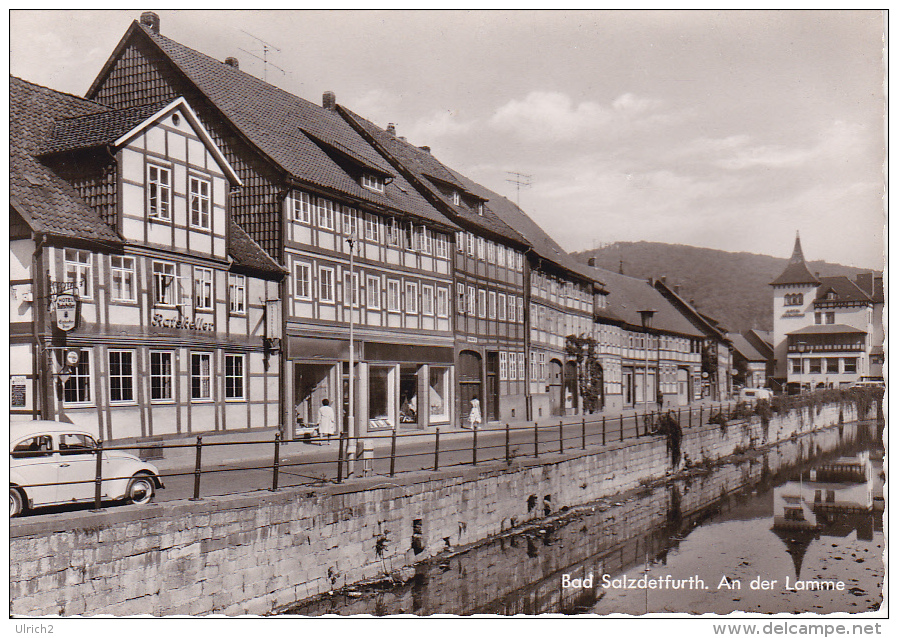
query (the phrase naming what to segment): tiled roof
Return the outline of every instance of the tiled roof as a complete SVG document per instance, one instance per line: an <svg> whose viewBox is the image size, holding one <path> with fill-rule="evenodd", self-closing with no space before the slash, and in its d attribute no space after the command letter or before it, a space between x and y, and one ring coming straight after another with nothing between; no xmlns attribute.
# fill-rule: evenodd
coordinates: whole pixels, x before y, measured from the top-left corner
<svg viewBox="0 0 898 638"><path fill-rule="evenodd" d="M807 326L798 330L787 333L789 335L828 334L867 334L864 330L851 326L843 324L816 324Z"/></svg>
<svg viewBox="0 0 898 638"><path fill-rule="evenodd" d="M727 336L736 352L748 361L767 361L767 358L762 354L742 335L738 333L728 333Z"/></svg>
<svg viewBox="0 0 898 638"><path fill-rule="evenodd" d="M884 297L883 278L880 273L868 272L870 273L862 273L857 275L855 282L865 293L873 299L875 303L884 303Z"/></svg>
<svg viewBox="0 0 898 638"><path fill-rule="evenodd" d="M141 30L168 58L253 145L298 180L323 187L387 208L425 218L452 228L453 224L435 210L400 176L395 176L395 171L336 111L327 109L291 94L240 70L171 40L136 22L133 27ZM374 169L384 175L394 175L395 179L386 186L383 194L365 188L341 167L334 154L338 154L357 164L359 172Z"/></svg>
<svg viewBox="0 0 898 638"><path fill-rule="evenodd" d="M40 154L47 154L110 144L158 111L164 105L141 106L118 110L113 110L67 118L56 121L47 140L40 149Z"/></svg>
<svg viewBox="0 0 898 638"><path fill-rule="evenodd" d="M463 178L446 167L429 152L413 145L380 128L371 122L345 108L341 108L348 118L362 128L397 162L413 175L458 219L524 246L528 245L525 239L506 224L496 215L494 208L497 204L493 198L496 194L490 193L486 195L473 191ZM449 196L440 189L438 182L445 183L485 201L483 216L479 214L462 201L459 205L453 204Z"/></svg>
<svg viewBox="0 0 898 638"><path fill-rule="evenodd" d="M821 277L819 286L817 292L817 301L824 301L827 294L834 291L839 301L873 301L865 292L846 276L834 276L832 277Z"/></svg>
<svg viewBox="0 0 898 638"><path fill-rule="evenodd" d="M73 187L34 157L53 128L55 120L62 117L103 113L109 109L99 104L33 84L10 76L10 170L9 177L11 206L21 214L34 231L59 236L95 240L118 244L122 239L103 221L98 212L87 204Z"/></svg>
<svg viewBox="0 0 898 638"><path fill-rule="evenodd" d="M594 271L593 278L604 283L609 292L606 299L607 311L620 320L632 326L641 327L642 321L639 310L655 310L651 325L652 329L670 332L692 337L701 337L705 336L667 299L655 288L646 281L602 269L586 266L587 270Z"/></svg>
<svg viewBox="0 0 898 638"><path fill-rule="evenodd" d="M800 239L797 235L792 256L785 269L782 274L769 285L806 284L817 284L820 282L810 272L803 256L803 252L801 246Z"/></svg>
<svg viewBox="0 0 898 638"><path fill-rule="evenodd" d="M284 275L288 272L273 259L233 220L229 219L229 235L228 252L237 265L257 271L280 276Z"/></svg>

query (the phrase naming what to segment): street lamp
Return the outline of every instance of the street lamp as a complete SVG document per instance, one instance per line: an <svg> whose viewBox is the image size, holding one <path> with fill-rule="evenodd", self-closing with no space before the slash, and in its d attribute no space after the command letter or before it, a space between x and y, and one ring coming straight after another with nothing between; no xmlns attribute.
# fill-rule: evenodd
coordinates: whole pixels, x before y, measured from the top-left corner
<svg viewBox="0 0 898 638"><path fill-rule="evenodd" d="M344 430L347 436L347 456L348 462L347 475L351 475L354 468L354 453L351 447L352 439L358 434L355 421L355 373L354 369L355 363L354 340L354 315L355 305L357 301L356 294L354 259L355 245L357 241L356 231L354 228L352 232L345 240L349 246L350 257L349 296L349 368L349 406L346 426Z"/></svg>
<svg viewBox="0 0 898 638"><path fill-rule="evenodd" d="M658 311L651 309L646 309L644 310L639 310L642 325L645 335L644 347L645 357L644 384L644 401L647 407L649 403L648 391L649 351L649 330L651 327L653 315Z"/></svg>

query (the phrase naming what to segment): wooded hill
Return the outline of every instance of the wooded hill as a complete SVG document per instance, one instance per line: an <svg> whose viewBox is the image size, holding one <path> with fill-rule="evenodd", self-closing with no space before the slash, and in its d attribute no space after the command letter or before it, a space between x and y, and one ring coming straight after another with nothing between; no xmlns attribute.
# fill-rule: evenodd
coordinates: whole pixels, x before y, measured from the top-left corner
<svg viewBox="0 0 898 638"><path fill-rule="evenodd" d="M754 328L772 331L772 301L773 289L769 285L786 267L788 259L742 252L737 253L685 245L653 242L619 242L602 248L572 254L576 260L586 263L589 257L595 257L597 267L618 272L623 261L623 271L625 275L642 278L666 276L668 286L680 285L680 295L687 301L692 300L699 311L717 320L730 332L741 332ZM844 275L853 279L856 274L870 271L821 261L808 261L810 272L826 276Z"/></svg>

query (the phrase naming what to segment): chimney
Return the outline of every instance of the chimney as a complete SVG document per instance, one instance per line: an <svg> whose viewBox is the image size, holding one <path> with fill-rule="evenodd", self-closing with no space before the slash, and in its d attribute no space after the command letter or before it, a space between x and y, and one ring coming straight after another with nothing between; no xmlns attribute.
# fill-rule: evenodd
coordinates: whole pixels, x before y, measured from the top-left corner
<svg viewBox="0 0 898 638"><path fill-rule="evenodd" d="M431 153L431 147L429 146L423 145L425 146L420 146L419 149L429 154Z"/></svg>
<svg viewBox="0 0 898 638"><path fill-rule="evenodd" d="M594 257L589 257L587 262L588 266L593 267L597 266L596 265L596 258Z"/></svg>
<svg viewBox="0 0 898 638"><path fill-rule="evenodd" d="M673 287L674 293L677 295L679 295L680 290L680 286L679 284L675 284Z"/></svg>
<svg viewBox="0 0 898 638"><path fill-rule="evenodd" d="M666 285L666 275L662 275L660 278L661 283Z"/></svg>
<svg viewBox="0 0 898 638"><path fill-rule="evenodd" d="M386 130L389 135L395 136L396 134L396 128L395 124L391 122L392 123L388 123L387 128Z"/></svg>
<svg viewBox="0 0 898 638"><path fill-rule="evenodd" d="M141 24L149 28L154 34L159 34L160 30L160 18L155 12L148 11L141 14L140 21Z"/></svg>
<svg viewBox="0 0 898 638"><path fill-rule="evenodd" d="M331 91L324 91L322 98L322 106L326 109L330 110L334 110L336 106L336 100L335 93Z"/></svg>
<svg viewBox="0 0 898 638"><path fill-rule="evenodd" d="M227 57L224 62L227 65L232 67L236 69L239 69L239 62L238 58L234 57Z"/></svg>
<svg viewBox="0 0 898 638"><path fill-rule="evenodd" d="M817 271L815 273L815 278L818 279L820 278L820 273L821 272Z"/></svg>

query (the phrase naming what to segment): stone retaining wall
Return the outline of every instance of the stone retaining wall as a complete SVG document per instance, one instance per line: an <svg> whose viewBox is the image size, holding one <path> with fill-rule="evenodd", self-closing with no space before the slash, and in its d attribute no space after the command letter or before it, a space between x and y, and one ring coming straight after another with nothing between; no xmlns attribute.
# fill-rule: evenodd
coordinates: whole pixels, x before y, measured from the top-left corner
<svg viewBox="0 0 898 638"><path fill-rule="evenodd" d="M24 615L137 615L264 614L319 593L405 568L448 547L472 543L544 514L544 508L573 507L635 487L645 481L665 475L671 468L664 438L655 436L609 444L604 448L516 460L512 464L406 474L392 479L374 477L337 485L164 503L147 507L60 514L13 521L10 532L10 613ZM725 430L711 424L684 429L682 450L692 461L713 460L765 442L763 427L757 416L749 422L730 422ZM811 416L807 410L772 419L768 431L770 443L840 423L840 407L835 404ZM841 418L847 422L857 418L853 406L845 406Z"/></svg>

